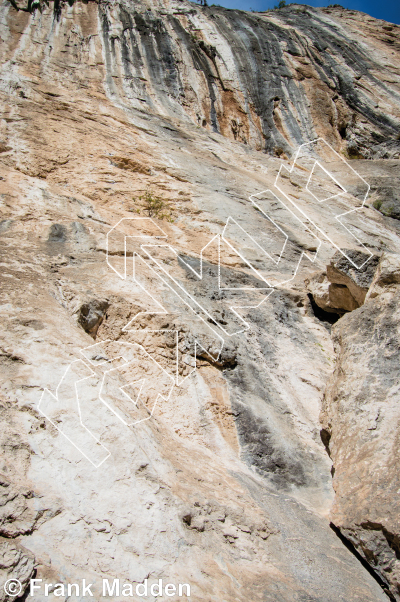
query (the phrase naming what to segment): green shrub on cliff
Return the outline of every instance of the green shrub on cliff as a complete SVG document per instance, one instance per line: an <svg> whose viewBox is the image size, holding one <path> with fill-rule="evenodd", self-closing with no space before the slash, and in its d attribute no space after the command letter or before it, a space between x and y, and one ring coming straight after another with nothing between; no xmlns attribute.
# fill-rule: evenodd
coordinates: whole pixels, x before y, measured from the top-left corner
<svg viewBox="0 0 400 602"><path fill-rule="evenodd" d="M58 16L61 12L62 7L66 5L72 6L75 2L75 0L25 0L27 1L7 0L17 12L21 11L31 13L31 14L38 10L41 12L47 7L53 4L53 9L54 13ZM98 2L98 0L82 0L85 2L93 1Z"/></svg>
<svg viewBox="0 0 400 602"><path fill-rule="evenodd" d="M164 210L168 209L168 202L157 196L148 188L143 195L139 196L139 200L143 201L142 207L136 210L137 213L141 213L143 211L148 217L152 217L160 219L166 219L171 222L173 221L172 217L170 212L164 212ZM131 211L135 211L132 208Z"/></svg>

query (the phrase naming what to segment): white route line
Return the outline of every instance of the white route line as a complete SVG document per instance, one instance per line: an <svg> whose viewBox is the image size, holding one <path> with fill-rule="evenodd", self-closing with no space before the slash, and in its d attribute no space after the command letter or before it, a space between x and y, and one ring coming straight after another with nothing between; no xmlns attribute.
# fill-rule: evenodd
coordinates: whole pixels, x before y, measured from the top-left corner
<svg viewBox="0 0 400 602"><path fill-rule="evenodd" d="M276 194L269 189L264 190L264 191L254 194L249 197L250 202L279 230L285 235L286 239L278 259L276 260L272 257L263 249L275 264L278 265L281 260L288 241L288 236L260 206L255 203L254 198L266 193L271 193L280 204L284 206L287 210L301 225L309 234L315 238L318 243L316 251L313 251L315 257L310 257L306 251L302 252L295 269L293 276L286 280L279 282L280 286L289 282L295 278L300 267L303 257L305 257L314 264L317 257L322 242L299 218Z"/></svg>
<svg viewBox="0 0 400 602"><path fill-rule="evenodd" d="M172 382L168 396L163 395L160 393L157 394L154 404L149 416L145 418L131 422L127 422L114 407L107 402L104 398L104 394L103 390L106 378L110 373L128 367L136 361L134 360L130 360L125 364L110 369L103 374L102 383L100 389L99 398L109 410L115 414L126 426L133 426L148 420L152 417L160 396L164 401L168 401L172 393L174 386L174 380L162 366L146 351L142 345L136 343L134 344L121 341L120 344L133 347L135 344L141 347L147 358L157 365L162 371L168 379L172 381ZM133 381L121 387L118 387L127 398L135 405L138 406L132 399L123 389L130 386L136 382L143 381L137 400L138 401L143 387L147 379L143 378L137 381ZM149 332L161 332L159 331L146 331ZM139 332L147 332L142 330Z"/></svg>
<svg viewBox="0 0 400 602"><path fill-rule="evenodd" d="M347 191L318 161L315 161L309 177L307 181L305 189L319 202L321 203L343 195L343 193L347 193ZM343 192L338 193L324 199L318 199L314 194L309 188L310 183L316 166L320 167L335 183L338 187L342 189Z"/></svg>
<svg viewBox="0 0 400 602"><path fill-rule="evenodd" d="M167 248L174 253L180 261L180 257L174 248L169 245L142 245L141 248L148 256L168 278L172 280L177 287L182 290L185 295L211 320L216 323L215 319L184 287L180 282L174 279L163 266L147 249L155 247L160 248ZM221 324L217 324L226 336L232 336L243 332L251 326L235 311L234 307L229 307L232 311L244 324L244 328L231 334L226 331ZM267 298L272 291L270 285L267 289L254 287L254 288L239 289L232 288L220 289L223 290L244 290L257 292L259 291L270 290L269 294L256 306L236 306L237 309L251 307L249 308L258 307ZM172 290L203 322L209 326L202 316L190 306L188 302L172 288L168 282L162 279L165 284ZM224 339L211 328L216 335L224 344ZM187 263L181 260L186 265L195 273L196 273ZM222 346L217 358L218 359L222 350ZM234 248L230 245L232 249Z"/></svg>
<svg viewBox="0 0 400 602"><path fill-rule="evenodd" d="M37 407L41 414L72 444L95 468L99 468L110 456L111 452L101 443L99 438L93 435L93 434L86 426L83 422L77 387L78 383L92 377L96 374L91 370L92 374L90 376L74 381L75 397L77 405L80 424L86 430L88 434L107 454L101 461L97 463L93 462L91 458L64 432L54 420L42 410L41 405L46 394L49 394L56 402L60 402L59 393L59 389L63 382L68 372L75 363L82 363L87 368L89 367L81 360L76 360L68 365L63 376L56 389L55 395L46 388L43 390L42 395Z"/></svg>
<svg viewBox="0 0 400 602"><path fill-rule="evenodd" d="M318 138L310 142L301 145L297 151L291 167L289 170L282 164L276 177L274 185L285 198L319 231L356 269L360 269L369 261L373 254L342 222L340 218L342 218L363 208L370 190L370 186L361 175L356 172L353 167L348 164L346 160L342 157L333 149L331 145L322 138ZM324 142L336 156L340 160L367 186L367 190L362 201L361 206L344 212L334 217L349 234L356 240L359 245L363 247L370 256L364 261L362 265L357 266L351 258L328 236L326 232L313 221L278 185L279 179L283 170L292 173L295 169L298 158L302 149L316 143L317 142ZM322 167L319 162L315 159L314 168L316 163L336 182L336 180L332 174ZM344 193L340 193L331 198L340 196ZM338 185L345 191L344 187L338 183Z"/></svg>
<svg viewBox="0 0 400 602"><path fill-rule="evenodd" d="M127 238L147 238L151 239L158 238L168 238L168 235L156 224L152 218L148 217L133 217L129 218L122 218L107 232L106 241L106 259L107 263L112 270L122 279L126 279L127 275L127 267L126 263L127 257L127 250L126 246ZM122 276L109 261L110 254L109 245L109 238L112 232L116 231L121 234L121 230L117 230L118 226L123 222L129 222L127 221L144 222L151 222L159 232L163 233L156 235L140 234L136 235L124 234L124 275Z"/></svg>
<svg viewBox="0 0 400 602"><path fill-rule="evenodd" d="M152 273L156 275L162 283L166 285L194 314L206 325L208 329L212 331L217 338L221 343L220 349L216 358L210 354L199 344L200 347L213 359L218 360L224 344L224 339L203 317L203 316L190 305L188 301L177 293L168 280L164 279L152 265L141 256L138 256L143 260L145 264ZM211 319L215 322L215 321L201 305L194 299L191 296L181 285L174 280L163 267L158 264L156 260L152 257L150 253L146 251L145 246L164 247L170 248L177 255L176 251L168 245L143 245L141 247L143 251L148 257L152 261L165 273L167 277L175 283L199 308L202 311Z"/></svg>
<svg viewBox="0 0 400 602"><path fill-rule="evenodd" d="M225 238L228 225L233 224L242 231L263 254L267 255L272 262L279 265L286 249L289 236L257 203L257 197L269 192L301 225L303 229L316 239L317 245L312 258L305 250L301 254L292 277L279 283L280 286L294 279L299 269L303 257L314 263L322 243L321 239L270 189L250 195L249 200L252 204L286 238L277 260L251 236L233 217L229 216L221 234L215 235L200 251L198 272L169 244L138 244L145 257L136 252L132 252L133 282L153 300L159 311L139 311L122 330L128 332L144 335L152 333L175 333L176 356L175 377L171 376L139 343L116 342L109 339L89 346L79 351L91 365L101 366L122 359L125 363L107 370L103 373L99 395L101 402L122 422L127 426L132 426L148 420L152 417L160 397L165 401L169 400L175 385L179 386L196 370L197 348L199 347L214 360L219 360L224 344L224 340L219 331L230 337L243 332L251 326L236 310L257 308L266 300L275 289L251 263ZM276 178L274 186L292 206L296 208L355 268L360 269L373 255L342 222L341 218L363 207L370 190L369 184L321 137L300 146L296 152L291 168L287 169L282 163ZM293 173L302 150L321 141L368 187L360 206L335 216L335 218L370 255L361 266L357 266L328 236L278 185L283 170ZM127 360L122 353L111 359L103 358L89 358L85 352L108 343L130 346L131 350L136 346L140 348L142 353L158 367L172 383L167 396L155 391L156 399L148 417L128 423L113 406L104 399L105 378L112 373L135 364L136 359ZM183 378L179 379L179 331L167 329L131 329L131 324L141 315L168 314L167 310L138 280L136 274L136 262L138 257L143 261L146 267L165 285L206 325L220 343L220 347L216 358L203 347L195 337L194 342L194 368ZM77 384L98 375L82 360L75 360L67 368L53 395L46 387L38 404L38 409L94 467L99 468L112 453L91 432L83 422ZM231 310L245 326L231 335L164 267L158 259L151 254L151 248L166 248L198 278L203 279L204 254L209 246L216 241L218 246L218 291L232 291L259 292L265 296L257 305L228 306ZM48 394L60 404L59 390L72 366L80 362L91 374L74 382L75 398L80 424L106 455L100 462L95 463L42 409L43 399ZM106 235L106 258L108 266L123 280L127 280L127 239L167 239L168 235L151 218L139 217L121 218ZM221 287L221 240L265 283L267 287ZM343 196L348 190L316 159L304 189L319 203ZM323 199L318 199L310 188L312 177L317 166L325 172L342 191ZM110 238L114 232L124 236L123 259L123 270L122 274L111 262ZM146 382L146 378L140 378L118 388L136 408ZM154 225L157 234L126 234L121 229L128 223L135 225ZM141 386L135 401L123 390L134 384ZM171 282L182 292L178 292ZM208 317L206 321L201 313ZM215 331L214 324L219 330Z"/></svg>

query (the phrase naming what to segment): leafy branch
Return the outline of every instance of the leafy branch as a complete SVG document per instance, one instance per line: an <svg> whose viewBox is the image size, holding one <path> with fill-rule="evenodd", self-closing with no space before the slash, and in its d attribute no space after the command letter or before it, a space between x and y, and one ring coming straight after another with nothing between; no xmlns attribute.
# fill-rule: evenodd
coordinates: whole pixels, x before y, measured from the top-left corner
<svg viewBox="0 0 400 602"><path fill-rule="evenodd" d="M32 14L37 10L41 12L52 3L54 4L53 9L55 14L59 15L61 11L62 5L68 4L70 7L74 4L76 0L27 0L26 5L18 3L16 0L8 0L12 7L18 12L20 11L25 12Z"/></svg>
<svg viewBox="0 0 400 602"><path fill-rule="evenodd" d="M155 195L149 187L142 196L138 196L139 200L144 201L142 206L142 210L150 217L154 217L160 219L166 219L171 222L173 221L172 217L170 212L166 213L163 211L168 207L168 203L160 197ZM136 209L136 213L140 213L141 209Z"/></svg>

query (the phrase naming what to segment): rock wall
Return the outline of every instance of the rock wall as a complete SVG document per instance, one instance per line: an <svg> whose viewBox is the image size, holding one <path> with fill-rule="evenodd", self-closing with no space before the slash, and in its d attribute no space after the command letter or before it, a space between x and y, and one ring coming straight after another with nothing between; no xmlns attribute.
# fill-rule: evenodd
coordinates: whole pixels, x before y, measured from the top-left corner
<svg viewBox="0 0 400 602"><path fill-rule="evenodd" d="M326 242L317 250L315 233L269 194L282 164L288 168L297 145L321 135L344 157L366 157L351 162L365 179L373 167L375 189L398 167L399 81L396 64L399 56L398 27L352 11L291 6L284 10L253 14L179 2L154 3L134 2L77 3L64 7L58 20L49 9L31 16L14 12L6 1L1 7L0 240L2 254L0 361L1 369L0 496L0 581L18 577L24 591L32 575L52 583L119 578L137 584L147 579L191 584L194 600L376 601L397 595L396 518L392 510L394 493L384 485L398 466L389 446L395 442L395 384L388 399L385 386L395 378L395 295L386 298L386 286L398 278L382 261L356 304L361 306L340 319L334 329L335 354L326 315L318 317L305 282L331 265L339 267L351 293L354 277L334 256L336 249ZM124 423L98 397L105 362L137 341L125 327L140 315L140 328L160 333L142 344L166 372L175 346L161 331L179 330L180 377L197 365L196 372L159 404L152 418L134 426ZM152 217L177 253L152 257L154 267L174 265L176 281L202 303L211 317L201 324L195 315L188 318L175 292L142 262L124 280L118 276L126 253L125 238L117 236L110 248L106 234L122 219L149 216L149 195L164 204ZM360 240L376 257L394 256L400 247L398 222L368 203L349 219ZM81 420L89 419L98 442L112 454L97 470L61 431L82 386ZM226 340L221 354L212 354L218 338L208 328L235 329L241 317L232 313L232 300L216 283L220 277L230 287L259 289L237 294L249 326ZM368 386L378 359L377 398L367 408L373 422L359 422L361 397L353 400L361 368ZM307 167L282 176L281 194L302 195ZM329 527L330 520L355 544L375 572L376 581ZM351 336L369 348L362 362L352 357ZM346 504L367 466L365 492ZM378 433L364 465L363 438ZM47 418L37 409L45 389L51 412ZM201 250L206 248L202 283L195 276ZM81 354L95 344L106 346L92 357ZM343 394L351 399L345 413L336 405ZM127 258L140 251L139 243L131 238ZM266 297L266 276L278 286ZM204 343L200 353L193 352L195 335ZM286 237L285 258L280 262L283 231ZM380 462L386 462L388 472L380 481ZM347 248L347 235L340 233L340 248ZM0 600L10 602L16 598L1 591ZM89 376L95 379L75 387L75 383ZM322 407L324 429L322 442L320 415Z"/></svg>
<svg viewBox="0 0 400 602"><path fill-rule="evenodd" d="M398 397L399 393L398 372L399 326L399 293L398 286L399 256L384 256L368 299L363 306L342 318L333 328L333 338L338 357L336 366L325 395L323 415L328 445L335 469L333 482L336 494L335 503L332 510L332 521L351 542L377 572L395 600L399 600L400 590L399 570L398 477Z"/></svg>
<svg viewBox="0 0 400 602"><path fill-rule="evenodd" d="M381 157L399 157L399 84L394 51L399 51L398 26L381 25L365 16L350 12L334 9L319 11L298 4L280 11L256 14L213 7L204 9L179 3L170 4L171 10L157 10L154 5L116 3L101 10L100 14L109 92L118 100L136 107L181 119L188 115L195 124L270 153L290 155L300 143L320 135L352 156ZM378 73L383 66L386 75L383 81Z"/></svg>

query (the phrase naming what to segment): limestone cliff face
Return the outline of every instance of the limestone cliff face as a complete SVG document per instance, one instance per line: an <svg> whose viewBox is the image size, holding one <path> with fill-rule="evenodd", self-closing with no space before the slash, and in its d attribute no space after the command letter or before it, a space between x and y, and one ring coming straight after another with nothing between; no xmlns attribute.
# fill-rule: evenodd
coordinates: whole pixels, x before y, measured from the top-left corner
<svg viewBox="0 0 400 602"><path fill-rule="evenodd" d="M399 598L400 574L399 559L398 456L399 434L398 395L399 303L399 256L384 255L369 291L367 301L358 309L344 317L335 325L333 335L338 357L335 371L327 387L324 402L323 420L329 438L328 445L335 468L334 483L336 498L332 513L332 519L379 575L394 600Z"/></svg>
<svg viewBox="0 0 400 602"><path fill-rule="evenodd" d="M291 154L300 143L320 135L352 156L398 158L400 149L398 138L400 86L397 64L399 27L372 19L366 15L338 8L322 9L293 5L283 10L254 14L215 7L204 8L178 1L161 5L149 2L111 2L66 10L60 21L53 22L52 14L35 15L24 32L38 45L34 55L40 63L42 53L58 64L58 77L53 83L62 83L64 68L75 82L84 82L88 71L105 81L107 92L114 101L124 106L181 120L187 118L199 126L274 154ZM11 42L3 47L3 60L20 61L29 48L17 45L18 29L23 28L27 17L20 13L16 21L8 6L4 4L4 40ZM8 83L15 86L9 74Z"/></svg>
<svg viewBox="0 0 400 602"><path fill-rule="evenodd" d="M290 154L300 143L321 135L336 147L343 148L351 156L398 158L400 147L398 139L400 83L396 60L399 49L399 26L376 22L365 15L339 9L317 10L298 5L283 10L251 15L243 11L229 11L216 7L201 9L178 2L169 4L169 11L151 4L117 3L101 7L100 18L108 88L113 97L126 105L182 119L187 116L199 126L274 154Z"/></svg>
<svg viewBox="0 0 400 602"><path fill-rule="evenodd" d="M183 2L115 2L65 6L57 20L50 9L32 16L14 12L6 2L1 5L0 133L1 365L0 416L0 585L14 577L26 588L32 574L50 583L119 578L136 584L145 580L192 584L192 599L208 601L376 601L398 596L398 525L392 513L398 467L395 380L397 255L400 248L398 189L400 96L398 27L343 9L313 9L297 6L258 15ZM315 150L337 179L346 176L346 207L357 209L344 222L357 237L334 221L330 202L316 204L305 194L309 179L315 195L326 186L323 171L312 175L305 153L291 169L297 147L319 136L327 141ZM151 378L141 406L128 407L120 387L137 396L138 381L123 372L122 357L140 348L141 355L129 359ZM284 199L296 200L301 210L319 212L334 234L335 247L296 212L289 211ZM338 248L354 259L368 252L374 256L362 276L335 255ZM330 519L370 563L375 580L329 527ZM148 415L158 385L166 390L172 374L179 384L159 401L150 421L136 421ZM382 463L393 477L390 491L379 475ZM361 364L351 338L369 349ZM366 205L359 202L370 174L372 189ZM0 602L15 600L0 587ZM160 248L141 247L146 236ZM153 216L139 225L128 218ZM176 372L171 372L176 351L179 362ZM104 387L107 366L114 371ZM134 415L136 425L120 418ZM358 481L366 482L353 496Z"/></svg>

